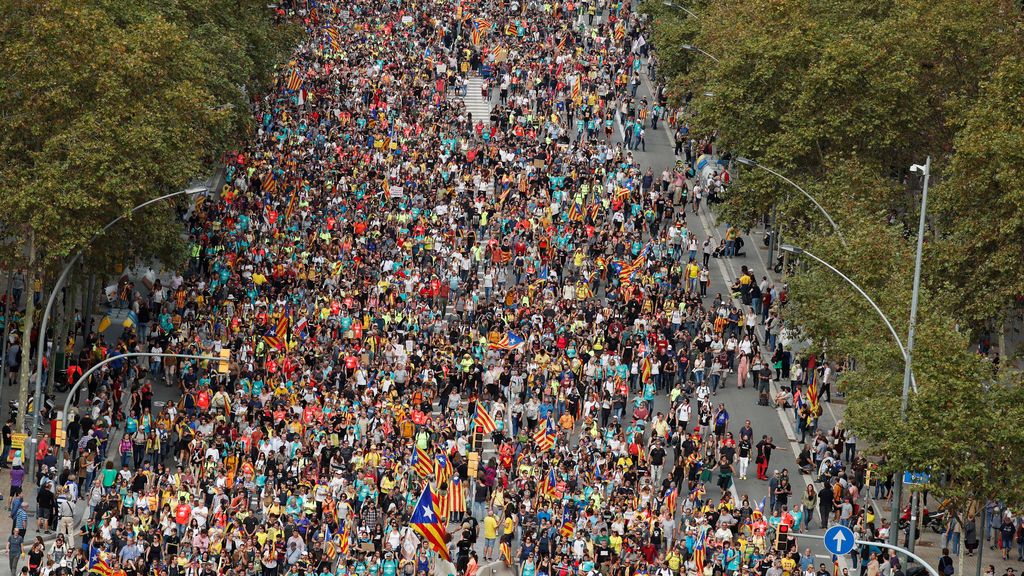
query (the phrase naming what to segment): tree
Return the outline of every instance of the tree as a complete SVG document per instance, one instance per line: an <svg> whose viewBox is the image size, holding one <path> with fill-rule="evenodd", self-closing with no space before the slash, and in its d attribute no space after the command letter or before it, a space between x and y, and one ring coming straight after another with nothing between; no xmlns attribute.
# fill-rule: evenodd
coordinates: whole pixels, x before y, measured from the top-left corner
<svg viewBox="0 0 1024 576"><path fill-rule="evenodd" d="M941 237L933 252L934 276L949 301L949 306L960 311L959 316L974 326L985 325L990 319L1001 328L1010 302L1024 294L1024 185L1024 103L1021 99L1021 88L1024 84L1024 60L1010 57L1001 61L989 79L981 83L980 94L954 122L957 129L954 154L945 180L936 188L939 211L935 221Z"/></svg>
<svg viewBox="0 0 1024 576"><path fill-rule="evenodd" d="M685 75L676 81L687 90L713 92L713 98L694 98L691 131L698 135L718 134L718 149L753 158L781 172L808 190L835 218L849 239L866 216L904 223L905 234L913 234L919 186L906 169L932 155L934 194L928 220L936 236L929 241L928 263L923 282L942 298L951 314L974 332L999 324L1013 299L1024 293L1021 265L1024 254L1016 241L1024 230L1024 206L1020 198L1020 139L1019 64L1024 57L1024 30L1014 24L1020 9L1005 0L913 0L897 3L827 0L720 0L693 7L701 14L691 43L716 56L719 62L682 55L664 45L683 33L674 19L655 17L655 44L662 60ZM812 206L792 193L791 187L764 171L744 169L718 211L723 220L749 226L771 211L786 234L798 230L800 240L814 243L815 236L832 234L828 227L814 223ZM887 186L861 185L882 178L891 182ZM832 176L840 166L845 178Z"/></svg>
<svg viewBox="0 0 1024 576"><path fill-rule="evenodd" d="M5 63L0 72L0 221L8 231L18 231L14 254L25 254L31 281L60 265L61 259L81 249L105 224L151 198L182 188L199 175L205 175L249 125L248 94L260 92L292 36L289 28L278 29L272 13L255 0L187 0L177 3L50 0L39 2L10 2L0 7L0 57ZM181 231L171 206L151 209L144 216L146 228L120 227L116 241L103 239L100 248L114 246L119 258L105 258L107 266L133 258L159 256L166 264L176 263L181 255ZM29 374L22 372L22 406ZM29 313L26 333L30 333L33 319Z"/></svg>

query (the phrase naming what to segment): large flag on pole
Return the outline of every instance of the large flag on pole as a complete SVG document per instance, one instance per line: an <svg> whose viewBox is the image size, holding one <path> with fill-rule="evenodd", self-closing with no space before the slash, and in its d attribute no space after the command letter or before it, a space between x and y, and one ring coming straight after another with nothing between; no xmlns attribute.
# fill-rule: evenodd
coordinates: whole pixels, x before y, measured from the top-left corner
<svg viewBox="0 0 1024 576"><path fill-rule="evenodd" d="M438 555L446 561L452 561L446 544L446 523L439 518L434 502L434 497L430 489L429 485L425 485L423 491L414 508L410 522L411 528L421 535Z"/></svg>

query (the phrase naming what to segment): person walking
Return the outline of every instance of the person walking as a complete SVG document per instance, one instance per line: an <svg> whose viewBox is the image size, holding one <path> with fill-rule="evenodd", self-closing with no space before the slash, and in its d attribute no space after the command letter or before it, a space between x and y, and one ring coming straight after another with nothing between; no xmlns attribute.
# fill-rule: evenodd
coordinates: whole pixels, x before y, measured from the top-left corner
<svg viewBox="0 0 1024 576"><path fill-rule="evenodd" d="M818 493L818 504L820 519L820 528L823 529L827 528L829 518L832 512L833 500L834 499L832 487L826 484Z"/></svg>
<svg viewBox="0 0 1024 576"><path fill-rule="evenodd" d="M802 501L804 512L803 520L805 530L809 529L812 519L814 511L818 504L818 496L813 484L808 484Z"/></svg>
<svg viewBox="0 0 1024 576"><path fill-rule="evenodd" d="M18 566L20 562L23 551L24 536L17 529L8 537L7 549L9 560L9 564L10 574L14 575L18 573Z"/></svg>

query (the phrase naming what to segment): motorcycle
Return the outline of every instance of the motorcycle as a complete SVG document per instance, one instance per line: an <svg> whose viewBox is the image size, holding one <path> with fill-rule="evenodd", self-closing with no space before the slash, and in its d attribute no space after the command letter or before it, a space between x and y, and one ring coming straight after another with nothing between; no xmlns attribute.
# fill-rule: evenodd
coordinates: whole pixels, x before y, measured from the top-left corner
<svg viewBox="0 0 1024 576"><path fill-rule="evenodd" d="M926 508L920 511L920 525L922 532L925 527L931 528L937 534L942 533L945 529L946 514L943 510L932 513ZM904 509L899 519L899 529L903 531L907 530L909 526L911 513L911 508L908 504Z"/></svg>

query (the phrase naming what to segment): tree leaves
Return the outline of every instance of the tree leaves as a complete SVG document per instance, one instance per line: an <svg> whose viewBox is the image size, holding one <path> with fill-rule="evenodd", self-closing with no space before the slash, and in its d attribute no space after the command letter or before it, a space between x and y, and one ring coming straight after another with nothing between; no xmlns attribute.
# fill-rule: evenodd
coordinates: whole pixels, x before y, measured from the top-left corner
<svg viewBox="0 0 1024 576"><path fill-rule="evenodd" d="M1024 210L1021 91L1024 38L1010 11L1020 11L1004 1L912 0L899 3L793 0L721 0L691 7L701 12L700 20L657 11L654 35L660 58L671 71L685 71L685 88L694 92L713 91L714 98L693 98L691 130L697 135L719 133L719 148L752 158L785 174L813 194L845 229L849 221L877 215L903 222L909 233L914 232L920 180L908 177L907 167L933 156L933 197L929 212L930 237L923 283L941 299L961 324L976 332L1000 323L1024 288ZM749 226L773 209L781 228L807 242L830 232L788 185L764 171L743 169L728 200L718 208L722 219ZM681 38L719 58L719 63L676 49ZM891 186L861 185L882 178ZM843 178L833 177L838 166L844 166Z"/></svg>
<svg viewBox="0 0 1024 576"><path fill-rule="evenodd" d="M50 0L37 3L13 3L6 9L0 57L9 64L0 71L0 201L0 217L8 229L33 228L45 265L78 250L106 223L148 199L180 189L213 170L213 165L244 131L250 121L247 93L257 93L292 39L289 29L279 30L266 6L250 0L189 0L175 3ZM176 246L181 232L170 211L153 208L145 220L153 225L142 231L126 225L118 232L141 240L132 246Z"/></svg>
<svg viewBox="0 0 1024 576"><path fill-rule="evenodd" d="M1024 104L1021 99L1021 88L1024 84L1024 60L1008 56L999 63L991 78L980 85L980 93L971 106L953 122L958 128L955 149L947 179L937 187L941 241L933 254L938 264L933 268L953 307L960 311L961 317L975 325L983 324L992 319L1001 320L1010 302L1024 292L1024 149Z"/></svg>

